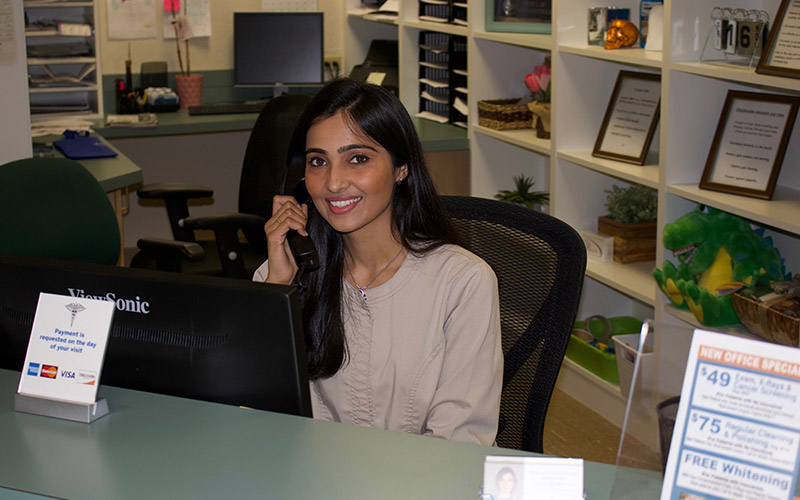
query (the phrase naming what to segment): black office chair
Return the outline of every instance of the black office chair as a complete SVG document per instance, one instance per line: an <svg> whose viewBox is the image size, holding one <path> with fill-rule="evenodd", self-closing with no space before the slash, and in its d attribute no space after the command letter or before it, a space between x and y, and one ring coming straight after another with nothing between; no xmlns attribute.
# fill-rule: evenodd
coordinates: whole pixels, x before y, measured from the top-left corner
<svg viewBox="0 0 800 500"><path fill-rule="evenodd" d="M586 263L586 253L583 241L572 227L557 218L516 205L489 199L455 196L443 196L445 207L466 247L482 258L493 268L498 280L503 352L505 357L503 385L497 442L498 446L542 453L543 449L543 429L548 406L563 359L579 303Z"/></svg>
<svg viewBox="0 0 800 500"><path fill-rule="evenodd" d="M213 197L212 189L202 186L179 183L161 183L144 185L136 192L140 198L164 200L175 241L156 239L143 239L138 242L140 251L131 262L132 267L156 268L166 270L249 279L255 270L266 259L267 247L263 226L271 214L273 196L278 193L285 173L288 145L300 115L312 97L302 94L285 94L271 99L260 112L249 139L242 168L238 204L238 212L200 216L189 216L188 199ZM193 232L205 229L214 230L214 241L197 241ZM198 255L188 250L180 242L198 242L205 252ZM247 242L240 241L239 234L240 229Z"/></svg>
<svg viewBox="0 0 800 500"><path fill-rule="evenodd" d="M115 265L119 260L121 244L119 228L114 210L104 190L92 174L81 163L65 158L29 158L6 163L0 167L0 253Z"/></svg>

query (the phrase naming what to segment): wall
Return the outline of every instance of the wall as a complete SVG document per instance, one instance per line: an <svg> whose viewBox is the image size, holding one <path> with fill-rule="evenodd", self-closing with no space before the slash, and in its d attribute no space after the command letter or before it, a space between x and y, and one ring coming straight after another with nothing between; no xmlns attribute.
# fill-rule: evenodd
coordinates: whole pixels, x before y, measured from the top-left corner
<svg viewBox="0 0 800 500"><path fill-rule="evenodd" d="M201 71L233 69L233 52L232 21L234 12L261 11L261 0L210 0L211 18L211 36L190 40L191 67L192 71ZM163 40L160 29L162 21L163 10L159 8L155 23L159 27L156 39L130 40L132 67L137 74L142 61L167 61L170 73L179 71L176 49L174 39ZM99 0L98 5L98 22L100 29L101 53L101 67L104 75L124 75L129 41L108 40L107 25L106 0ZM325 49L326 56L341 57L343 50L342 32L343 0L317 0L317 8L324 13Z"/></svg>
<svg viewBox="0 0 800 500"><path fill-rule="evenodd" d="M27 70L25 54L24 28L22 3L15 0L0 0L0 13L13 16L14 42L15 47L13 52L0 57L0 107L3 111L0 115L0 164L10 161L31 156L32 150L30 134L30 117L28 101Z"/></svg>

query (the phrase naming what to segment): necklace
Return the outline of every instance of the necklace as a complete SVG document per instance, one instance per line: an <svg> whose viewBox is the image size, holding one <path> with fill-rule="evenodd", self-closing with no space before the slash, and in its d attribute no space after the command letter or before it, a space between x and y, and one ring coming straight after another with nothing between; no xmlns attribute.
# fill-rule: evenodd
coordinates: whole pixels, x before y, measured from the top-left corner
<svg viewBox="0 0 800 500"><path fill-rule="evenodd" d="M365 285L363 286L358 285L353 275L346 253L344 255L345 265L353 283L366 303L367 296L365 291L394 261L403 252L404 248L402 246L397 254Z"/></svg>

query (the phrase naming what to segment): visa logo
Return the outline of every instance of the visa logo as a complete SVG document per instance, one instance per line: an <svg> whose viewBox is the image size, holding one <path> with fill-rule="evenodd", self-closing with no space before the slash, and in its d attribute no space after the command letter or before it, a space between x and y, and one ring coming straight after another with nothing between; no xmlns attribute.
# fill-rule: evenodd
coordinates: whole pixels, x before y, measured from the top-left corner
<svg viewBox="0 0 800 500"><path fill-rule="evenodd" d="M31 376L38 376L39 374L40 368L40 364L38 363L30 362L29 365L27 374Z"/></svg>
<svg viewBox="0 0 800 500"><path fill-rule="evenodd" d="M76 377L75 372L73 372L65 370L61 370L61 377L64 378L75 379Z"/></svg>
<svg viewBox="0 0 800 500"><path fill-rule="evenodd" d="M57 375L58 370L58 366L46 365L42 365L40 375L41 377L55 379Z"/></svg>

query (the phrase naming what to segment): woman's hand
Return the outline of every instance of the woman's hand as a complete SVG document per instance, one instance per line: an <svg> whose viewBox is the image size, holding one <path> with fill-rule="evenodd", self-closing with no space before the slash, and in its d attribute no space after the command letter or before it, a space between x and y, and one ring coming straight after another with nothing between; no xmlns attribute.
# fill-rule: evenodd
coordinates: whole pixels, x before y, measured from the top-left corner
<svg viewBox="0 0 800 500"><path fill-rule="evenodd" d="M298 267L290 250L287 238L288 231L293 229L302 235L307 235L305 227L307 219L308 206L299 204L295 198L290 196L274 196L273 201L273 215L265 225L265 231L268 242L268 276L266 282L278 284L291 284Z"/></svg>

